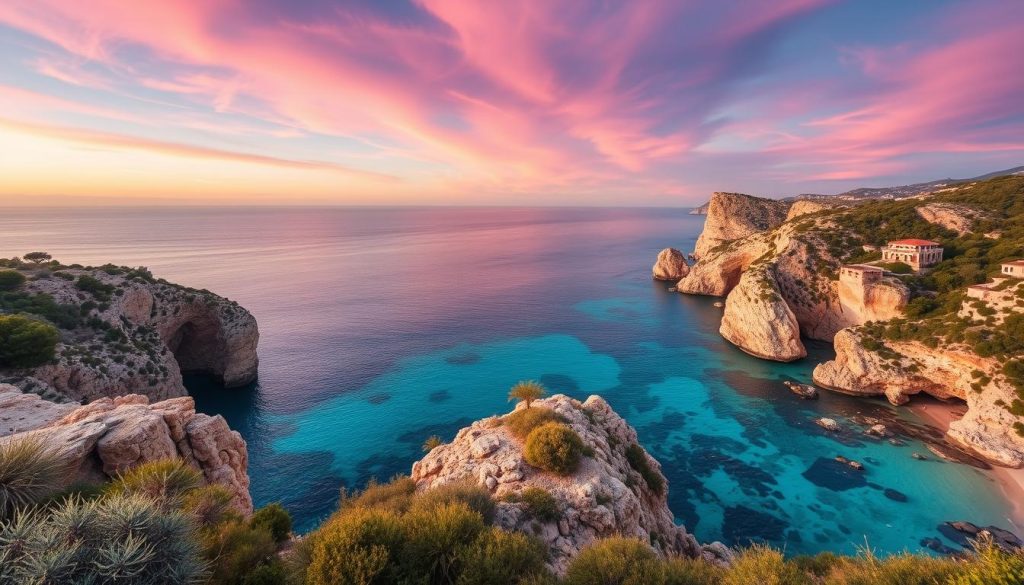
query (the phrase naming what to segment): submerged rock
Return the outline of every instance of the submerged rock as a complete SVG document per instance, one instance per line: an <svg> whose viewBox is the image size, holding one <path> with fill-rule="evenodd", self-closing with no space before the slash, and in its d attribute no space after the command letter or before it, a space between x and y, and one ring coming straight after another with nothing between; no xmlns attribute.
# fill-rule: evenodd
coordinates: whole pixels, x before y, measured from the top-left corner
<svg viewBox="0 0 1024 585"><path fill-rule="evenodd" d="M836 420L829 418L823 417L815 420L815 423L826 430L832 432L836 432L840 430L840 427Z"/></svg>
<svg viewBox="0 0 1024 585"><path fill-rule="evenodd" d="M655 483L651 485L626 457L627 449L639 444L635 430L599 396L591 396L583 403L563 395L556 395L547 399L534 401L532 409L551 409L563 418L593 452L583 458L578 469L569 476L561 476L532 467L523 458L523 441L512 434L499 417L484 419L460 430L452 442L437 447L413 465L411 476L421 491L453 482L471 481L490 490L498 502L496 524L505 529L539 535L549 546L551 567L561 574L576 554L595 539L613 535L633 536L649 543L660 554L719 559L728 558L728 549L723 546L702 547L683 527L676 525L667 504L667 482L657 461L640 448ZM514 501L527 488L540 488L552 495L558 504L558 519L546 520L533 517L524 504Z"/></svg>
<svg viewBox="0 0 1024 585"><path fill-rule="evenodd" d="M783 382L791 392L804 399L817 399L819 396L818 390L814 386L805 384L800 384L788 380Z"/></svg>

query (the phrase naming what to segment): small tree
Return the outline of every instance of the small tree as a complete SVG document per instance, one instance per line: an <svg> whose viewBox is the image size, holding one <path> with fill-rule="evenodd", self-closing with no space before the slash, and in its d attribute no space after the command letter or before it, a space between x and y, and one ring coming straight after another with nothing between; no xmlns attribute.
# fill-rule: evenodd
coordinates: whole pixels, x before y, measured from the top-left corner
<svg viewBox="0 0 1024 585"><path fill-rule="evenodd" d="M0 291L7 291L14 290L21 286L26 280L25 276L16 270L0 270Z"/></svg>
<svg viewBox="0 0 1024 585"><path fill-rule="evenodd" d="M31 262L38 265L43 262L47 262L51 260L52 256L48 253L40 251L30 252L24 255L23 259Z"/></svg>
<svg viewBox="0 0 1024 585"><path fill-rule="evenodd" d="M54 358L56 345L60 338L58 330L50 324L20 315L0 315L0 368L7 367L22 368L35 367L46 363Z"/></svg>
<svg viewBox="0 0 1024 585"><path fill-rule="evenodd" d="M522 381L513 386L508 395L509 401L524 401L527 408L530 408L532 401L540 399L547 395L547 391L545 387L537 381L530 380L528 381Z"/></svg>
<svg viewBox="0 0 1024 585"><path fill-rule="evenodd" d="M426 439L422 446L423 452L428 453L432 451L435 448L443 444L443 442L440 437L436 435L432 435Z"/></svg>

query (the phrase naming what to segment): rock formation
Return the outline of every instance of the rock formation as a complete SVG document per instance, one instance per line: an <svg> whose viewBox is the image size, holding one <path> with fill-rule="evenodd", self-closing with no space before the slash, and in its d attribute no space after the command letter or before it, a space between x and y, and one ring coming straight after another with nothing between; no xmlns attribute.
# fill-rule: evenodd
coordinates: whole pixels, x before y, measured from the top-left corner
<svg viewBox="0 0 1024 585"><path fill-rule="evenodd" d="M1010 467L1024 467L1024 439L1015 432L1013 426L1017 419L1004 407L1016 399L1014 389L999 373L1001 365L997 360L981 357L966 348L946 347L930 348L918 342L884 342L887 352L866 349L863 334L856 328L841 330L835 337L836 359L817 365L813 373L815 383L826 388L854 395L883 395L894 404L904 404L915 394L923 392L940 399L957 398L966 402L968 410L960 420L951 423L947 436L952 442L989 462Z"/></svg>
<svg viewBox="0 0 1024 585"><path fill-rule="evenodd" d="M18 293L29 295L48 295L55 302L81 314L81 321L73 326L63 325L55 362L37 368L0 371L0 379L57 401L86 401L141 391L154 400L186 395L181 372L199 372L212 375L229 387L244 385L256 380L258 361L256 352L259 336L256 320L242 306L207 291L191 289L154 279L145 271L119 268L97 269L62 267L55 272L41 277L29 269L25 270L30 279ZM81 284L83 277L99 282L88 287Z"/></svg>
<svg viewBox="0 0 1024 585"><path fill-rule="evenodd" d="M708 209L711 202L707 202L694 208L687 212L691 215L705 215L708 213Z"/></svg>
<svg viewBox="0 0 1024 585"><path fill-rule="evenodd" d="M795 218L825 210L837 208L839 204L834 202L818 200L799 199L793 202L787 213L785 220L788 221Z"/></svg>
<svg viewBox="0 0 1024 585"><path fill-rule="evenodd" d="M917 214L926 221L946 228L956 232L961 236L971 232L974 222L985 215L978 211L965 206L948 203L930 203L916 208Z"/></svg>
<svg viewBox="0 0 1024 585"><path fill-rule="evenodd" d="M791 203L780 201L760 198L742 194L715 192L709 203L704 228L696 243L695 256L701 260L712 250L721 244L742 238L755 233L773 228L784 222Z"/></svg>
<svg viewBox="0 0 1024 585"><path fill-rule="evenodd" d="M196 413L192 397L181 397L150 404L147 397L135 394L114 398L101 398L85 406L71 408L66 405L54 405L37 397L24 395L12 385L0 385L0 404L5 406L1 441L37 440L54 449L72 472L67 481L104 481L127 469L146 462L175 457L181 458L202 472L207 482L221 484L231 491L236 508L246 514L252 512L247 465L248 457L246 444L238 432L231 430L222 417ZM17 420L16 432L12 433L7 417Z"/></svg>
<svg viewBox="0 0 1024 585"><path fill-rule="evenodd" d="M675 248L666 248L659 253L656 262L652 269L653 273L653 278L658 280L677 281L686 276L689 272L689 266L683 253Z"/></svg>
<svg viewBox="0 0 1024 585"><path fill-rule="evenodd" d="M807 352L800 338L800 328L795 316L781 296L774 275L770 269L764 266L744 272L738 284L727 297L720 330L723 337L747 353L761 358L786 362L806 357Z"/></svg>
<svg viewBox="0 0 1024 585"><path fill-rule="evenodd" d="M453 482L471 481L488 488L498 501L497 524L503 528L535 534L549 545L552 569L562 574L571 559L584 547L597 538L614 535L634 536L650 543L659 553L716 558L724 557L729 551L719 544L703 547L680 526L676 525L667 504L667 487L654 490L627 459L626 450L638 444L636 432L599 396L590 396L583 404L562 394L534 402L532 408L548 408L560 414L594 452L584 457L577 471L570 476L560 476L532 467L524 461L522 441L502 425L502 417L486 418L460 430L452 442L435 448L412 467L412 478L422 490ZM515 501L515 496L528 488L540 488L551 494L558 503L560 519L552 521L542 521L531 516L524 504ZM660 478L662 486L668 486L658 463L640 448L648 466Z"/></svg>

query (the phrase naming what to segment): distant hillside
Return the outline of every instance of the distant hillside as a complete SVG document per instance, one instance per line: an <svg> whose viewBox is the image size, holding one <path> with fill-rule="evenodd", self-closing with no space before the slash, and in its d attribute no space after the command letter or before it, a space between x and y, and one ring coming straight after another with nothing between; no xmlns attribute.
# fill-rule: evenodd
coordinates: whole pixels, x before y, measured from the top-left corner
<svg viewBox="0 0 1024 585"><path fill-rule="evenodd" d="M710 204L710 201L705 203L692 209L688 214L695 215L707 215Z"/></svg>
<svg viewBox="0 0 1024 585"><path fill-rule="evenodd" d="M941 189L945 187L1003 176L1012 175L1024 175L1024 166L1019 166L1014 168L992 172L975 177L964 179L954 179L950 178L935 180L927 182L900 186L872 188L859 188L835 195L809 194L803 194L788 198L786 200L813 199L830 199L834 198L842 200L889 199L902 199Z"/></svg>

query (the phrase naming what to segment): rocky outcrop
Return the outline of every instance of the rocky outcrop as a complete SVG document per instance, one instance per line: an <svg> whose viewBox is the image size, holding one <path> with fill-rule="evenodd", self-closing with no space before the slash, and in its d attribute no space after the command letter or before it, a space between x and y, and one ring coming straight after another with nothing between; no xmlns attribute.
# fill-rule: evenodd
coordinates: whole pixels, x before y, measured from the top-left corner
<svg viewBox="0 0 1024 585"><path fill-rule="evenodd" d="M236 303L204 290L190 289L154 279L146 271L111 267L96 269L62 267L54 271L23 268L30 279L19 292L30 295L46 295L82 317L77 324L63 323L56 361L38 368L0 371L0 379L53 400L86 401L138 392L157 400L186 395L181 372L199 372L212 375L229 387L245 385L256 379L258 363L257 350L259 335L256 321L250 313Z"/></svg>
<svg viewBox="0 0 1024 585"><path fill-rule="evenodd" d="M787 202L760 198L743 194L715 192L709 203L704 228L697 241L694 254L699 259L703 259L719 245L776 227L785 221L791 203Z"/></svg>
<svg viewBox="0 0 1024 585"><path fill-rule="evenodd" d="M707 215L709 206L710 206L710 202L708 202L693 208L689 211L689 215Z"/></svg>
<svg viewBox="0 0 1024 585"><path fill-rule="evenodd" d="M959 420L951 423L947 436L950 441L993 464L1012 467L1024 467L1024 438L1014 432L1014 424L1018 419L1005 408L1016 399L1015 391L1000 374L1001 365L996 360L981 357L966 348L946 347L931 348L916 342L884 342L885 351L866 348L863 333L855 328L841 330L835 337L836 359L817 365L813 373L814 383L829 389L855 395L883 395L894 404L905 404L914 394L925 393L940 399L957 399L965 401L968 407L966 414ZM872 344L883 343L873 339Z"/></svg>
<svg viewBox="0 0 1024 585"><path fill-rule="evenodd" d="M496 524L505 529L535 534L549 545L551 567L560 574L580 550L595 539L613 535L633 536L650 543L660 554L716 557L726 555L728 550L719 545L702 548L683 528L675 524L673 515L667 505L667 488L653 489L627 459L626 450L638 444L636 432L599 396L591 396L583 403L563 395L556 395L548 399L535 401L532 408L548 408L561 415L593 451L572 475L560 476L532 467L523 458L523 443L502 424L502 416L484 419L460 430L452 442L435 448L412 467L412 478L422 490L454 482L471 481L488 488L498 501ZM559 518L551 521L535 519L515 497L528 488L540 488L551 494L559 504ZM659 463L641 449L644 459L663 486L668 486Z"/></svg>
<svg viewBox="0 0 1024 585"><path fill-rule="evenodd" d="M147 397L135 394L114 398L104 398L66 412L67 405L45 406L43 400L23 399L14 405L16 388L0 386L0 404L5 404L5 417L12 412L21 412L19 433L9 434L0 441L36 440L56 451L71 471L67 481L105 481L130 468L146 462L169 458L180 458L201 471L207 482L223 485L232 493L234 506L245 514L253 512L247 472L247 445L238 432L231 430L222 417L196 413L193 400L187 396L150 404ZM30 423L28 417L34 412L37 418ZM31 423L39 423L35 428L24 430Z"/></svg>
<svg viewBox="0 0 1024 585"><path fill-rule="evenodd" d="M722 336L745 352L764 359L786 362L806 357L807 352L800 338L800 328L796 318L780 294L773 271L765 265L744 272L738 284L727 297L720 329Z"/></svg>
<svg viewBox="0 0 1024 585"><path fill-rule="evenodd" d="M965 206L948 203L930 203L925 205L919 206L915 210L920 217L926 221L946 228L956 232L960 235L964 235L970 232L976 220L983 216L979 211Z"/></svg>
<svg viewBox="0 0 1024 585"><path fill-rule="evenodd" d="M838 203L820 200L813 200L801 199L793 202L787 213L785 220L788 221L798 217L826 210L833 209L839 206Z"/></svg>
<svg viewBox="0 0 1024 585"><path fill-rule="evenodd" d="M57 403L45 399L36 394L23 392L17 387L7 384L0 384L0 437L9 435L40 427L59 419L65 416L76 409L78 405Z"/></svg>
<svg viewBox="0 0 1024 585"><path fill-rule="evenodd" d="M849 325L861 324L871 321L884 321L901 316L903 307L909 302L910 295L909 288L896 278L887 278L874 282L867 282L855 279L848 279L841 277L838 284L838 299L842 312L849 317L848 321Z"/></svg>
<svg viewBox="0 0 1024 585"><path fill-rule="evenodd" d="M683 253L675 248L666 248L659 253L652 270L654 279L658 280L673 281L677 281L686 276L689 272L689 266Z"/></svg>

